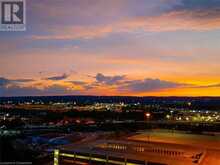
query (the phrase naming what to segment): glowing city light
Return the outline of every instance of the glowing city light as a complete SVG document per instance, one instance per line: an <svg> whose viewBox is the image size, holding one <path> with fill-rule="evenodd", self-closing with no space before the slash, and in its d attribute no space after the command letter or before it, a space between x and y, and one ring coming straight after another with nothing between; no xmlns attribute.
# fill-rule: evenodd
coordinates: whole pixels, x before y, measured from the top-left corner
<svg viewBox="0 0 220 165"><path fill-rule="evenodd" d="M148 118L152 115L148 112L144 114L146 115L145 116Z"/></svg>

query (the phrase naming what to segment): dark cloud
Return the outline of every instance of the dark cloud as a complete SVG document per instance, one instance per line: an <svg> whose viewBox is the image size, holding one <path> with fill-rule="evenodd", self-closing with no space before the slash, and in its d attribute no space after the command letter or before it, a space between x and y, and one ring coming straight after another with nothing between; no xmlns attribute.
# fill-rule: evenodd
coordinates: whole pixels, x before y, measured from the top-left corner
<svg viewBox="0 0 220 165"><path fill-rule="evenodd" d="M4 86L0 86L0 95L1 97L16 96L35 96L40 95L40 92L42 92L38 89L31 87L21 87L17 85L13 85L8 87Z"/></svg>
<svg viewBox="0 0 220 165"><path fill-rule="evenodd" d="M18 83L22 83L34 81L33 79L9 79L2 77L0 77L0 86L5 86L6 85Z"/></svg>
<svg viewBox="0 0 220 165"><path fill-rule="evenodd" d="M121 81L125 79L125 76L123 75L110 76L106 76L101 73L99 73L95 76L97 83L100 83L108 85L112 85L120 83Z"/></svg>
<svg viewBox="0 0 220 165"><path fill-rule="evenodd" d="M3 77L0 77L0 87L3 86L4 86L10 83L10 80L7 79Z"/></svg>
<svg viewBox="0 0 220 165"><path fill-rule="evenodd" d="M35 80L31 79L9 79L2 77L0 77L0 97L3 96L18 96L16 95L21 96L22 94L22 93L26 95L36 95L38 94L38 90L34 88L30 87L20 87L19 84L28 82L33 81Z"/></svg>
<svg viewBox="0 0 220 165"><path fill-rule="evenodd" d="M118 91L140 92L156 91L165 89L181 87L186 87L190 85L188 84L178 83L174 82L157 79L145 78L147 79L141 80L127 80L124 75L108 76L103 75L102 73L98 73L95 78L96 78L96 83L90 84L90 87L94 87L93 88L98 85L104 84L107 85L116 85Z"/></svg>
<svg viewBox="0 0 220 165"><path fill-rule="evenodd" d="M73 85L80 86L85 90L87 91L96 87L98 85L95 83L89 83L82 81L67 81L69 82L73 84Z"/></svg>
<svg viewBox="0 0 220 165"><path fill-rule="evenodd" d="M196 86L192 86L192 88L219 88L220 87L220 83L217 84L207 85Z"/></svg>
<svg viewBox="0 0 220 165"><path fill-rule="evenodd" d="M8 87L4 86L0 86L0 95L1 97L14 96L34 96L57 95L79 95L80 93L80 91L75 90L71 89L68 89L67 87L59 85L54 85L47 87L43 89L39 89L34 87L21 87L17 85L13 85Z"/></svg>
<svg viewBox="0 0 220 165"><path fill-rule="evenodd" d="M220 1L218 0L181 0L180 3L177 4L179 5L175 5L174 8L177 9L187 9L191 10L198 9L214 9L212 8L220 7Z"/></svg>
<svg viewBox="0 0 220 165"><path fill-rule="evenodd" d="M15 79L13 80L9 80L12 82L18 83L22 83L34 81L33 79Z"/></svg>
<svg viewBox="0 0 220 165"><path fill-rule="evenodd" d="M52 77L45 78L46 80L50 80L57 81L66 79L70 76L68 74L64 73L64 74L56 76L52 76Z"/></svg>
<svg viewBox="0 0 220 165"><path fill-rule="evenodd" d="M181 0L180 2L173 6L174 7L170 10L179 11L181 11L190 12L192 17L201 18L201 19L216 18L220 16L220 1L218 0Z"/></svg>
<svg viewBox="0 0 220 165"><path fill-rule="evenodd" d="M82 81L69 81L75 85L79 85L85 89L86 90L94 89L100 86L106 85L107 86L116 86L117 91L122 92L145 92L156 91L166 89L181 87L190 87L193 85L187 84L179 83L168 81L158 79L154 79L148 78L141 80L129 80L123 75L107 76L101 73L98 73L95 77L96 81L91 83L89 83Z"/></svg>
<svg viewBox="0 0 220 165"><path fill-rule="evenodd" d="M78 94L80 93L76 90L71 89L66 87L67 86L57 85L53 85L51 86L50 86L46 88L42 91L42 94L53 95L69 95L74 94Z"/></svg>
<svg viewBox="0 0 220 165"><path fill-rule="evenodd" d="M98 85L99 87L99 83L95 82L90 83L82 81L66 81L73 84L73 86L76 85L77 86L81 86L85 91L89 91L88 90L96 88Z"/></svg>
<svg viewBox="0 0 220 165"><path fill-rule="evenodd" d="M73 84L74 85L86 85L87 83L83 81L66 81Z"/></svg>
<svg viewBox="0 0 220 165"><path fill-rule="evenodd" d="M119 86L118 89L122 91L139 92L144 92L155 91L159 90L172 88L181 87L185 86L185 84L182 84L169 81L166 81L158 79L152 79L148 78L143 80L138 80L126 81L124 85Z"/></svg>

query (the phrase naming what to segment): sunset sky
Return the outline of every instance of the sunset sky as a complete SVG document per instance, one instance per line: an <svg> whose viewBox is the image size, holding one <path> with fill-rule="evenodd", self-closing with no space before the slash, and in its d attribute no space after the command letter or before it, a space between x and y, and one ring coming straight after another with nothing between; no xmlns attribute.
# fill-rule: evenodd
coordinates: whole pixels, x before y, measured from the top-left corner
<svg viewBox="0 0 220 165"><path fill-rule="evenodd" d="M27 31L23 32L0 32L0 96L52 95L121 95L144 96L220 96L220 0L67 0L63 1L59 0L26 0Z"/></svg>

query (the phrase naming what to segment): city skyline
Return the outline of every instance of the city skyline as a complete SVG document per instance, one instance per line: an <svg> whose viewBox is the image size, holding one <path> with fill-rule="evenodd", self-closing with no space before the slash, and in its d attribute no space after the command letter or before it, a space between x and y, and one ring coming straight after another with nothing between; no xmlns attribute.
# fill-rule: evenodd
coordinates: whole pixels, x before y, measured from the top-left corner
<svg viewBox="0 0 220 165"><path fill-rule="evenodd" d="M143 96L220 96L220 67L219 63L220 41L220 0L212 0L190 1L184 0L154 0L142 1L138 3L134 0L118 0L108 1L96 0L92 1L86 0L77 0L62 2L58 0L46 0L42 2L32 0L26 2L27 31L21 32L0 32L0 96L69 95L120 95Z"/></svg>

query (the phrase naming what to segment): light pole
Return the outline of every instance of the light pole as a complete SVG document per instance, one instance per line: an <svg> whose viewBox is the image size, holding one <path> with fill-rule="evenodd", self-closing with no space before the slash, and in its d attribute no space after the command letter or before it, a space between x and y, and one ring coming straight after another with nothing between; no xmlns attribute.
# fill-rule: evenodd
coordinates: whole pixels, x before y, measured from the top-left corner
<svg viewBox="0 0 220 165"><path fill-rule="evenodd" d="M145 113L146 121L149 121L151 116L151 113L149 112L147 112ZM147 140L149 144L150 142L150 135L149 134L147 136L148 140Z"/></svg>

